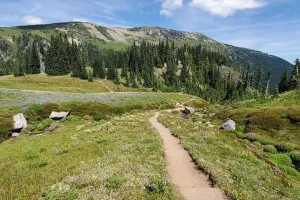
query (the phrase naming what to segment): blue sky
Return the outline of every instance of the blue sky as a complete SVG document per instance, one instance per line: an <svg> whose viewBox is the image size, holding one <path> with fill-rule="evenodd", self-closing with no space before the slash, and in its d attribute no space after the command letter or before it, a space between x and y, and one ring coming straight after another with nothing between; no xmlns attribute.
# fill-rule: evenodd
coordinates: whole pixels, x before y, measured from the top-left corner
<svg viewBox="0 0 300 200"><path fill-rule="evenodd" d="M0 16L0 26L10 26L30 24L48 23L68 21L87 21L106 26L131 27L140 26L156 26L186 31L200 32L218 41L234 45L254 49L281 57L291 62L300 57L300 4L299 0L0 0L1 9Z"/></svg>

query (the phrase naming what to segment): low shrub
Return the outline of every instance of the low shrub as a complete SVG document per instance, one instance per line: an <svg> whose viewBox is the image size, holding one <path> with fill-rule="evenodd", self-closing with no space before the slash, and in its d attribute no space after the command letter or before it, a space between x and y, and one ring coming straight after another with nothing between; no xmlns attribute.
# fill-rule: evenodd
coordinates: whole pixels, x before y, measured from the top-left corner
<svg viewBox="0 0 300 200"><path fill-rule="evenodd" d="M256 134L254 133L247 133L246 135L246 139L250 140L251 141L256 141Z"/></svg>
<svg viewBox="0 0 300 200"><path fill-rule="evenodd" d="M50 119L45 119L43 120L39 123L36 124L34 128L34 132L39 132L44 130L51 125L53 121Z"/></svg>
<svg viewBox="0 0 300 200"><path fill-rule="evenodd" d="M259 113L259 114L252 116L247 116L249 117L246 122L246 131L249 132L254 131L258 129L267 131L280 130L282 127L282 120L278 115L272 114L265 114Z"/></svg>
<svg viewBox="0 0 300 200"><path fill-rule="evenodd" d="M267 140L257 137L254 139L259 142L263 145L271 145L271 142L267 141Z"/></svg>
<svg viewBox="0 0 300 200"><path fill-rule="evenodd" d="M272 145L265 145L264 147L264 151L269 153L273 153L273 154L277 153L277 149Z"/></svg>
<svg viewBox="0 0 300 200"><path fill-rule="evenodd" d="M292 165L292 161L290 157L288 155L284 154L271 154L269 157L270 160L274 163L278 165L292 166L290 165Z"/></svg>
<svg viewBox="0 0 300 200"><path fill-rule="evenodd" d="M292 123L300 123L300 113L293 113L295 114L291 114L287 115L287 117L290 121Z"/></svg>
<svg viewBox="0 0 300 200"><path fill-rule="evenodd" d="M123 179L115 174L111 175L106 181L106 188L110 190L115 190L120 188L124 181Z"/></svg>
<svg viewBox="0 0 300 200"><path fill-rule="evenodd" d="M154 178L144 187L146 188L148 192L153 193L163 194L165 193L167 188L168 188L169 183L165 180L164 180L161 178Z"/></svg>
<svg viewBox="0 0 300 200"><path fill-rule="evenodd" d="M300 168L300 154L296 154L292 153L293 154L289 154L289 155L291 159L293 164L298 167Z"/></svg>
<svg viewBox="0 0 300 200"><path fill-rule="evenodd" d="M13 119L11 115L7 114L0 114L0 137L4 137L8 135L9 133L9 131L12 127L13 129Z"/></svg>
<svg viewBox="0 0 300 200"><path fill-rule="evenodd" d="M289 152L294 150L295 148L295 147L288 144L282 143L280 144L276 144L275 146L278 151L283 152Z"/></svg>
<svg viewBox="0 0 300 200"><path fill-rule="evenodd" d="M262 144L260 142L256 141L254 141L253 144L254 145L259 148L263 147L262 146Z"/></svg>

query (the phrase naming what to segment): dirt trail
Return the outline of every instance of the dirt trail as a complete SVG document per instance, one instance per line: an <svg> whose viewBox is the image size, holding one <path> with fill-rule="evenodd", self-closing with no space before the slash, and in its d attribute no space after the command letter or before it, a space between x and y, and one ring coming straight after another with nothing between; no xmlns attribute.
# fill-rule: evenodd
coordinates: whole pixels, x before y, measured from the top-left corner
<svg viewBox="0 0 300 200"><path fill-rule="evenodd" d="M107 85L100 80L98 82L102 84L103 86L107 88L107 89L110 93L114 93L114 91L110 89Z"/></svg>
<svg viewBox="0 0 300 200"><path fill-rule="evenodd" d="M168 172L172 182L176 185L183 196L187 200L218 200L227 199L223 194L221 190L217 188L212 188L211 184L207 175L197 170L195 165L192 160L189 154L183 147L180 143L180 140L173 136L172 135L169 129L157 121L158 115L159 117L159 112L156 112L154 117L150 118L149 120L153 127L155 127L159 133L163 141L164 148L167 160L168 166Z"/></svg>

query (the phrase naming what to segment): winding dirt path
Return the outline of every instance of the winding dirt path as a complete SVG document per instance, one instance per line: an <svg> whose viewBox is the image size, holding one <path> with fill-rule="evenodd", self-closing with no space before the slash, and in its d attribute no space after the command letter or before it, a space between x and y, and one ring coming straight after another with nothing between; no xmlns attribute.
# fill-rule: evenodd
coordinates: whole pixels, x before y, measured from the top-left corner
<svg viewBox="0 0 300 200"><path fill-rule="evenodd" d="M180 140L172 135L169 129L157 121L158 115L159 117L159 112L156 112L154 117L150 118L149 120L153 127L156 128L162 138L168 165L168 172L172 182L176 185L183 196L187 200L223 200L227 199L223 194L221 190L217 188L212 188L211 184L209 180L208 176L198 170L192 160L189 154L183 147L180 143Z"/></svg>

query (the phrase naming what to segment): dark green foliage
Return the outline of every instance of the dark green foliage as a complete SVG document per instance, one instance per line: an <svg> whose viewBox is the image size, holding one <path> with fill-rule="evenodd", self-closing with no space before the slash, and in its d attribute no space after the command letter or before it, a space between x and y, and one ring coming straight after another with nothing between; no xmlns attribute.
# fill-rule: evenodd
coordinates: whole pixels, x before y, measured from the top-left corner
<svg viewBox="0 0 300 200"><path fill-rule="evenodd" d="M278 85L278 89L279 93L282 93L288 91L289 87L289 81L288 74L288 70L287 68L284 72Z"/></svg>
<svg viewBox="0 0 300 200"><path fill-rule="evenodd" d="M291 113L293 114L289 114L287 117L291 122L292 123L296 124L299 123L300 123L300 113Z"/></svg>
<svg viewBox="0 0 300 200"><path fill-rule="evenodd" d="M289 155L291 159L293 164L298 167L300 168L300 154L291 153L293 154L289 154Z"/></svg>
<svg viewBox="0 0 300 200"><path fill-rule="evenodd" d="M29 63L29 69L31 74L39 74L40 72L40 64L39 57L37 49L37 43L34 42L31 48L31 51Z"/></svg>
<svg viewBox="0 0 300 200"><path fill-rule="evenodd" d="M53 121L50 119L45 119L40 122L36 123L36 124L33 129L34 132L39 132L43 131L51 125Z"/></svg>
<svg viewBox="0 0 300 200"><path fill-rule="evenodd" d="M289 152L294 150L295 148L295 147L288 144L282 143L281 144L277 144L275 145L276 149L280 152Z"/></svg>
<svg viewBox="0 0 300 200"><path fill-rule="evenodd" d="M291 78L290 77L289 89L299 89L300 87L300 60L298 59L296 59L294 67Z"/></svg>

